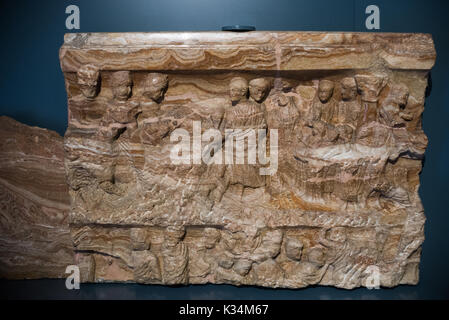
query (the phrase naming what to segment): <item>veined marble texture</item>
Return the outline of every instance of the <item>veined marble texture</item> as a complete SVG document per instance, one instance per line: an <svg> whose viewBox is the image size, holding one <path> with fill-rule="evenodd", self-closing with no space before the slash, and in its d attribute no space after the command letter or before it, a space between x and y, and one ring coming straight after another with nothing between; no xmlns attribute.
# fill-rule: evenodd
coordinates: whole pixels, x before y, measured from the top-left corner
<svg viewBox="0 0 449 320"><path fill-rule="evenodd" d="M69 230L84 282L116 281L166 285L220 283L274 287L300 288L312 285L327 285L350 289L361 286L392 286L418 283L421 245L424 240L424 211L418 195L419 179L427 140L421 125L429 74L436 57L432 36L425 34L290 32L183 32L177 33L113 33L67 34L60 50L60 60L67 90L69 124L64 139L64 163L70 198ZM238 153L237 142L246 142L240 150L246 153L242 163L226 162L228 152ZM173 150L181 150L185 161L175 162ZM249 154L257 149L256 162L250 162ZM178 149L180 141L187 141L188 150ZM253 133L258 137L266 135L267 140L250 140ZM207 164L204 155L218 161ZM261 162L260 151L270 160Z"/></svg>
<svg viewBox="0 0 449 320"><path fill-rule="evenodd" d="M64 172L64 163L63 138L55 132L22 124L3 115L0 119L0 277L13 279L58 278L67 276L65 272L67 265L74 265L74 252L69 227L69 218L70 200Z"/></svg>

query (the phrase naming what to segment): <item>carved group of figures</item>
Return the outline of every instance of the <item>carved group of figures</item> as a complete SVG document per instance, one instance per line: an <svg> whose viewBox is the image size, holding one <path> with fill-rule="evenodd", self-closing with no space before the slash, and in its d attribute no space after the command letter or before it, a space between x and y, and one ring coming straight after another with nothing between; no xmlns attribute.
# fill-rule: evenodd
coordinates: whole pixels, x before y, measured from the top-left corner
<svg viewBox="0 0 449 320"><path fill-rule="evenodd" d="M194 244L184 242L185 228L167 227L160 250L153 250L145 228L131 228L132 250L130 264L136 282L172 284L202 283L206 282L298 287L322 283L348 288L358 286L364 277L363 273L367 266L377 262L383 250L376 248L358 248L347 239L345 227L336 227L319 231L313 243L305 243L297 237L288 236L283 230L271 230L251 236L241 232L232 232L214 228L204 228L201 239ZM258 77L249 81L244 77L235 77L230 80L228 101L213 121L217 129L241 129L243 137L246 130L269 129L279 129L279 162L299 161L293 158L292 148L315 149L332 145L361 143L371 147L378 147L394 138L393 130L405 130L406 124L414 118L407 106L409 90L404 84L388 83L386 76L370 75L357 75L343 78L338 81L324 80L310 82L306 85L290 86L286 83L273 83L270 79ZM97 162L87 168L74 148L67 155L66 168L72 190L79 190L85 183L94 180L107 193L120 195L120 190L115 183L118 152L121 145L131 141L147 145L157 145L182 123L164 116L164 97L169 85L169 77L161 73L145 73L140 95L133 97L133 83L130 71L113 71L108 78L112 95L107 99L98 96L101 86L100 70L91 64L80 68L77 74L77 84L81 94L69 99L69 137L76 137L78 131L102 143L96 146L103 155ZM239 184L252 188L267 186L265 177L260 175L258 165L244 165L221 166L224 173L216 173L215 200L219 202L227 186ZM86 262L89 282L95 280L95 262L91 256ZM340 197L357 196L358 190ZM379 98L384 87L388 87L383 97ZM88 161L97 161L95 156Z"/></svg>
<svg viewBox="0 0 449 320"><path fill-rule="evenodd" d="M194 237L194 241L185 241L186 228L177 226L166 227L161 244L155 251L151 243L151 230L146 227L130 228L131 253L127 266L132 274L132 280L139 283L172 285L194 283L223 283L257 285L276 287L301 287L318 284L330 284L338 287L351 288L362 285L370 275L369 268L373 266L382 265L385 255L383 247L387 247L385 234L377 234L378 243L358 239L357 245L352 241L345 227L319 228L306 237L279 229L271 229L259 231L252 235L209 227L201 228L200 234ZM101 281L104 276L95 271L95 259L87 254L80 261L83 282ZM418 248L407 248L401 261L396 259L388 262L397 264L401 271L394 274L384 273L381 281L384 286L395 282L403 276L409 256Z"/></svg>
<svg viewBox="0 0 449 320"><path fill-rule="evenodd" d="M240 77L232 78L230 86L230 94L233 105L227 109L224 119L229 121L231 127L246 129L246 123L237 119L258 119L249 124L257 128L277 129L279 133L279 175L268 177L266 181L252 168L245 167L241 170L236 166L229 171L239 178L232 183L238 182L249 187L269 186L269 190L275 193L289 192L295 189L309 197L341 201L345 207L349 203L362 207L380 194L380 199L389 199L400 207L409 202L409 196L405 190L398 187L383 175L388 161L395 162L402 154L411 159L419 160L425 149L427 140L422 130L414 130L411 122L416 116L412 104L409 104L409 89L404 83L391 81L384 75L372 74L344 77L339 80L321 80L305 85L292 86L287 82L272 88L270 81L259 78L248 82ZM337 156L346 152L349 156L346 161L328 161L333 155ZM307 157L324 161L319 165L309 165ZM369 152L356 152L359 145L373 149ZM253 95L251 83L257 83L258 97ZM396 179L401 179L401 169L394 173ZM411 171L419 164L410 164ZM338 178L342 176L352 177L346 180ZM383 152L375 149L384 148ZM350 156L352 149L356 151ZM250 98L248 102L248 90Z"/></svg>
<svg viewBox="0 0 449 320"><path fill-rule="evenodd" d="M379 95L388 82L388 78L383 75L358 75L334 81L324 79L319 81L318 88L312 87L317 91L309 106L304 99L299 100L295 94L298 88L285 87L273 90L272 80L265 78L256 78L249 81L241 76L231 79L229 86L229 94L232 105L224 114L224 128L248 128L252 129L267 128L290 128L301 118L303 126L313 128L312 136L319 136L323 141L335 142L339 139L344 142L351 142L355 132L362 124L376 121L391 127L400 127L413 118L413 113L406 109L409 91L404 83L394 83L389 86L388 96L382 101L382 105L378 106ZM83 97L73 97L71 106L70 125L74 120L80 128L93 124L100 125L104 138L115 139L121 134L134 128L147 117L153 117L158 111L168 86L168 76L160 73L149 73L145 76L141 100L132 100L133 83L130 71L117 71L112 73L110 83L113 95L112 100L107 102L107 110L99 111L94 101L100 91L101 79L99 68L92 65L85 65L77 71L77 82ZM338 83L339 97L334 97ZM320 146L315 143L310 146Z"/></svg>
<svg viewBox="0 0 449 320"><path fill-rule="evenodd" d="M338 207L353 203L359 208L366 205L359 200L374 196L383 199L399 199L400 206L409 202L409 196L406 191L385 180L381 172L384 165L377 160L378 152L372 160L350 159L351 163L331 163L322 168L315 167L302 158L301 151L312 152L321 148L331 147L337 150L339 145L363 145L373 148L391 146L389 160L396 161L402 152L413 158L425 149L416 150L413 145L426 146L425 135L421 132L409 132L405 126L415 117L409 106L409 90L405 84L391 81L385 76L376 74L348 76L335 80L326 80L299 82L261 77L251 79L241 76L230 78L227 101L213 102L201 120L213 119L210 124L206 123L203 129L214 127L222 131L226 139L244 139L247 130L264 130L277 129L279 133L279 174L269 177L260 174L260 164L237 164L218 166L191 166L184 169L180 166L175 168L170 164L142 157L144 162L150 161L138 169L134 161L135 154L159 154L163 148L146 151L135 151L135 149L170 144L170 132L179 127L192 130L190 122L202 112L189 110L202 105L195 102L186 106L164 101L170 78L166 74L150 72L140 77L139 88L134 87L131 71L117 71L109 73L105 78L108 83L109 94L99 95L102 84L100 69L92 65L84 65L76 73L76 81L80 94L74 94L69 100L69 131L66 137L76 137L81 132L82 139L77 142L78 146L71 148L71 142L65 144L70 149L66 156L66 171L71 189L76 191L84 186L94 183L107 194L120 197L127 193L127 186L121 188L117 182L134 182L147 179L148 175L164 175L172 173L175 179L182 179L185 171L193 177L191 184L197 183L200 188L208 188L204 193L211 206L220 202L228 187L255 188L266 187L273 196L292 191L313 199L338 200ZM101 193L88 191L84 198L88 209L103 202ZM90 144L89 139L95 140L95 147L100 155L86 156ZM240 133L226 136L225 129L240 129ZM187 193L202 195L193 188ZM341 180L339 176L351 176L351 179ZM245 152L256 146L245 145ZM376 173L369 175L375 179L367 180L368 172ZM122 171L120 177L117 173L118 165Z"/></svg>
<svg viewBox="0 0 449 320"><path fill-rule="evenodd" d="M256 128L274 128L284 131L280 136L280 143L301 142L307 147L313 148L338 143L358 142L357 130L363 125L374 121L389 127L404 127L408 121L413 120L413 113L406 109L409 93L408 87L402 83L394 83L390 85L387 97L378 105L379 95L383 88L387 86L388 78L382 75L357 75L353 77L345 77L338 81L326 80L320 80L316 90L314 86L308 88L317 91L312 100L300 98L302 86L295 88L284 87L280 89L272 90L271 82L263 78L252 79L249 83L244 78L238 77L232 79L230 85L230 95L234 108L230 108L228 115L225 119L234 127L241 128L249 127ZM248 106L247 98L248 87L251 101L261 104L257 107L253 104ZM334 95L338 84L339 90L339 96ZM299 137L293 131L300 132ZM296 136L298 140L291 140Z"/></svg>
<svg viewBox="0 0 449 320"><path fill-rule="evenodd" d="M320 80L318 86L307 88L317 91L312 99L307 100L296 93L304 88L273 88L272 81L267 78L256 78L249 81L242 77L231 78L229 87L230 105L226 106L218 120L220 129L243 129L241 136L245 136L245 130L268 129L279 129L279 148L281 155L286 149L315 148L342 143L360 143L375 146L386 144L391 137L388 128L404 127L406 122L412 120L413 114L406 109L409 92L404 84L392 84L386 99L378 106L379 93L387 84L386 76L368 75L357 75L339 80L339 101L335 98L336 82L329 80ZM132 99L133 83L130 71L117 71L112 73L109 80L113 98L106 102L96 101L101 85L100 69L92 65L85 65L77 71L77 83L82 94L72 98L69 104L69 129L73 132L80 130L90 133L105 143L107 149L103 161L94 172L86 173L93 175L105 191L114 193L114 173L121 141L137 141L142 144L157 144L180 124L175 121L164 122L161 104L168 86L168 76L160 73L149 73L145 75L141 97ZM235 166L226 177L230 183L239 183L252 187L259 187L265 185L265 178L259 174L258 167L253 165ZM73 164L73 170L69 169L74 177L70 179L73 190L79 188L76 184L76 176L83 176L83 172L72 172L81 169ZM364 125L374 121L382 126Z"/></svg>
<svg viewBox="0 0 449 320"><path fill-rule="evenodd" d="M95 168L86 169L79 161L75 151L71 150L66 165L70 184L73 190L77 190L81 187L91 178L95 179L105 192L120 194L120 190L115 186L115 172L121 144L135 137L135 135L148 134L151 129L144 131L138 129L139 125L145 127L142 120L150 115L155 116L159 110L159 105L168 87L168 76L160 73L150 73L145 76L144 87L141 99L133 99L133 80L129 71L119 71L113 72L110 78L110 83L112 91L112 98L106 101L98 99L101 83L100 69L92 65L85 65L77 71L77 81L81 94L69 100L69 136L73 136L80 132L88 134L90 139L95 139L102 142L104 151L101 163L96 164Z"/></svg>

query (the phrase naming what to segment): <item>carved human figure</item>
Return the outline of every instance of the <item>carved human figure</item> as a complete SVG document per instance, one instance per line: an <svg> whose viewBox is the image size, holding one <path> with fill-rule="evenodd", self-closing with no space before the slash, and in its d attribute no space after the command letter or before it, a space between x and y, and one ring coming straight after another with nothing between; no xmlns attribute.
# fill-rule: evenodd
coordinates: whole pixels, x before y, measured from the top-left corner
<svg viewBox="0 0 449 320"><path fill-rule="evenodd" d="M347 233L345 227L335 227L331 228L322 228L318 234L318 242L330 250L328 251L330 259L334 255L334 260L338 260L341 255L341 251L346 247Z"/></svg>
<svg viewBox="0 0 449 320"><path fill-rule="evenodd" d="M309 113L306 117L301 140L309 147L316 147L320 146L324 143L329 143L335 141L338 137L338 133L335 127L331 124L335 111L335 102L333 98L334 86L335 86L333 81L323 79L319 81L317 95L313 100L312 107L309 111Z"/></svg>
<svg viewBox="0 0 449 320"><path fill-rule="evenodd" d="M236 260L234 264L233 269L237 274L243 277L247 275L251 269L253 264L253 261L249 259L241 258L240 258Z"/></svg>
<svg viewBox="0 0 449 320"><path fill-rule="evenodd" d="M407 122L413 119L413 113L407 107L409 95L409 89L404 83L392 83L389 87L388 93L385 99L380 102L378 113L378 125L366 126L361 128L358 137L359 143L375 146L383 145L391 148L395 147L395 151L390 149L389 159L395 162L401 153L408 150L416 150L417 153L420 153L419 148L415 149L415 146L421 145L425 146L427 141L421 133L411 134L406 128Z"/></svg>
<svg viewBox="0 0 449 320"><path fill-rule="evenodd" d="M299 112L293 96L289 96L281 92L279 92L267 98L265 105L266 105L266 115L267 127L270 129L278 129L279 141L282 144L286 144L291 143L294 135L293 133L299 117Z"/></svg>
<svg viewBox="0 0 449 320"><path fill-rule="evenodd" d="M146 228L131 228L130 233L130 240L132 245L132 249L136 251L150 250L150 242L149 235Z"/></svg>
<svg viewBox="0 0 449 320"><path fill-rule="evenodd" d="M232 283L251 283L251 277L255 275L250 272L254 262L252 255L256 248L260 245L261 241L260 233L256 233L255 235L248 235L243 232L231 232L227 231L222 234L223 238L219 245L219 251L222 252L218 258L218 265L219 267L217 271L216 277L221 280L228 281Z"/></svg>
<svg viewBox="0 0 449 320"><path fill-rule="evenodd" d="M236 77L232 79L231 80L229 86L229 91L230 99L232 103L232 105L236 105L240 102L244 102L247 100L248 96L248 81L244 78L240 77Z"/></svg>
<svg viewBox="0 0 449 320"><path fill-rule="evenodd" d="M271 87L270 81L264 78L255 78L257 79L252 79L249 83L249 88L250 96L252 100L258 103L262 103L268 95L270 91L270 87Z"/></svg>
<svg viewBox="0 0 449 320"><path fill-rule="evenodd" d="M358 95L357 92L357 84L354 77L347 77L340 80L340 92L342 101L348 102L353 101L355 101ZM353 110L347 110L347 108L343 108L342 112L338 114L338 115L343 117L342 122L348 122L355 121L357 118L357 114L353 114L351 111Z"/></svg>
<svg viewBox="0 0 449 320"><path fill-rule="evenodd" d="M98 67L87 63L79 68L76 74L77 83L81 94L73 96L69 98L68 108L69 114L69 127L80 127L87 126L98 123L104 113L102 109L103 105L95 99L97 97L100 87L100 72Z"/></svg>
<svg viewBox="0 0 449 320"><path fill-rule="evenodd" d="M298 269L295 271L301 273L301 280L304 284L308 285L312 285L317 284L321 281L329 266L329 262L327 261L326 252L325 248L321 246L313 246L305 250L305 256L298 265Z"/></svg>
<svg viewBox="0 0 449 320"><path fill-rule="evenodd" d="M312 114L311 110L314 101L317 94L318 89L316 85L310 84L307 85L301 84L295 87L291 92L295 95L295 103L298 108L301 120L306 121L311 120L311 116Z"/></svg>
<svg viewBox="0 0 449 320"><path fill-rule="evenodd" d="M302 279L302 275L299 270L301 266L300 262L303 258L304 242L294 236L286 235L283 244L283 249L282 247L283 254L280 255L279 264L284 273L283 282L283 286L290 287L294 287L303 286L304 282Z"/></svg>
<svg viewBox="0 0 449 320"><path fill-rule="evenodd" d="M330 263L329 258L328 249L320 243L315 244L312 246L306 246L304 241L292 235L286 237L284 241L283 252L279 263L284 271L285 276L283 285L289 287L303 287L308 285L312 285L320 283L327 271Z"/></svg>
<svg viewBox="0 0 449 320"><path fill-rule="evenodd" d="M394 143L391 131L386 127L378 124L380 110L378 110L378 104L379 96L386 84L388 80L386 76L378 74L374 74L372 75L356 75L355 77L358 89L361 94L362 106L362 115L360 122L360 126L356 133L356 140L358 144L366 145L371 147L390 146Z"/></svg>
<svg viewBox="0 0 449 320"><path fill-rule="evenodd" d="M137 124L136 119L139 112L138 102L129 100L132 93L132 88L133 82L129 71L117 71L112 74L110 82L112 89L113 99L108 102L106 114L102 120L99 135L100 139L111 143L115 140L127 130L135 128Z"/></svg>
<svg viewBox="0 0 449 320"><path fill-rule="evenodd" d="M351 141L353 133L358 126L358 121L361 115L361 103L358 98L357 89L357 83L353 77L345 77L340 82L340 88L341 100L338 104L334 115L333 122L336 125L340 140L345 143Z"/></svg>
<svg viewBox="0 0 449 320"><path fill-rule="evenodd" d="M139 123L147 118L155 117L159 114L160 106L164 98L166 91L168 87L168 77L166 74L158 73L149 73L143 78L142 99L140 103L141 114L140 112L138 120Z"/></svg>
<svg viewBox="0 0 449 320"><path fill-rule="evenodd" d="M353 250L348 241L347 231L345 227L335 227L331 228L322 228L318 234L318 242L325 247L326 247L327 251L330 277L335 285L339 287L345 287L349 285L348 281L358 281L357 275L360 275L361 270L357 269L357 266L350 266L348 269L348 261L353 261L350 258Z"/></svg>
<svg viewBox="0 0 449 320"><path fill-rule="evenodd" d="M162 278L158 260L157 256L149 250L142 251L133 251L131 255L133 263L133 268L134 280L138 283L161 283Z"/></svg>
<svg viewBox="0 0 449 320"><path fill-rule="evenodd" d="M224 249L223 251L230 253L233 257L244 257L250 259L251 255L254 251L260 244L262 239L259 231L254 234L247 234L241 231L235 232L227 231L223 233L223 241L220 242L220 244Z"/></svg>
<svg viewBox="0 0 449 320"><path fill-rule="evenodd" d="M187 246L182 242L185 235L185 231L184 227L170 226L166 228L164 235L164 241L162 244L161 250L163 266L163 283L168 285L179 284L187 284L188 280L189 270L188 265L189 259Z"/></svg>
<svg viewBox="0 0 449 320"><path fill-rule="evenodd" d="M313 120L318 121L316 120L321 120L327 123L331 123L333 116L335 112L335 103L332 98L334 91L335 85L333 81L324 79L319 81L318 90L318 99L315 101L312 112L313 112Z"/></svg>
<svg viewBox="0 0 449 320"><path fill-rule="evenodd" d="M241 77L236 77L231 79L230 84L230 99L233 105L227 109L225 113L225 128L230 129L266 129L266 124L263 107L259 103L265 99L265 95L269 92L269 82L264 79L255 79L251 81L253 84L253 93L251 96L251 101L248 101L247 97L248 93L248 84L247 80Z"/></svg>
<svg viewBox="0 0 449 320"><path fill-rule="evenodd" d="M325 103L329 102L333 95L335 85L333 81L324 79L323 79L319 81L318 90L318 97L321 102L321 103L325 104Z"/></svg>
<svg viewBox="0 0 449 320"><path fill-rule="evenodd" d="M136 117L138 113L138 102L129 100L132 94L132 89L133 83L130 71L117 71L112 74L111 83L114 100L110 102L108 112L110 117L109 121L114 122L120 129L127 128L136 122Z"/></svg>
<svg viewBox="0 0 449 320"><path fill-rule="evenodd" d="M296 140L293 142L302 148L306 148L313 141L309 138L313 131L313 113L312 111L313 105L316 99L318 89L317 86L312 83L307 85L299 84L291 91L294 96L294 102L298 109L299 115L296 127L295 126L293 138Z"/></svg>
<svg viewBox="0 0 449 320"><path fill-rule="evenodd" d="M256 154L257 142L257 129L266 129L265 115L262 105L258 102L262 102L269 89L269 82L264 79L258 79L252 80L253 86L252 101L247 100L248 88L248 83L245 78L235 77L230 81L230 99L232 103L225 112L223 124L222 128L225 132L225 145L233 145L233 155L238 157L236 146L239 144L244 146L242 158L249 153ZM224 190L230 184L239 184L245 187L257 188L265 185L265 176L259 174L259 165L246 163L242 164L236 164L237 159L227 166L226 170ZM250 136L255 137L251 142ZM235 129L231 130L226 131L226 129Z"/></svg>
<svg viewBox="0 0 449 320"><path fill-rule="evenodd" d="M202 236L197 243L197 247L194 252L190 252L191 255L192 253L191 266L189 269L190 273L190 277L199 277L204 278L215 271L213 268L216 262L215 258L212 252L215 247L220 240L221 236L221 233L219 229L206 227L203 231Z"/></svg>
<svg viewBox="0 0 449 320"><path fill-rule="evenodd" d="M143 95L157 103L160 103L163 99L166 91L168 87L168 77L166 74L158 73L148 73L145 78Z"/></svg>
<svg viewBox="0 0 449 320"><path fill-rule="evenodd" d="M285 93L281 91L276 91L268 97L265 102L266 118L269 137L272 129L276 129L278 137L278 161L279 165L285 168L296 165L295 160L292 156L290 151L290 146L296 144L298 140L297 136L298 126L301 128L299 124L300 112L297 104L303 103L302 100L298 99L290 93ZM285 174L290 175L287 171L281 170L267 177L267 184L269 187L270 192L280 193L284 182Z"/></svg>
<svg viewBox="0 0 449 320"><path fill-rule="evenodd" d="M271 286L278 286L283 282L284 276L284 272L276 260L281 251L281 247L283 239L283 231L279 229L275 230L267 230L262 236L261 242L251 255L251 260L254 261L253 268L257 279L257 284L267 284Z"/></svg>
<svg viewBox="0 0 449 320"><path fill-rule="evenodd" d="M282 230L278 229L276 230L270 230L266 231L262 238L260 243L257 247L253 252L250 258L257 263L261 263L269 259L274 259L280 252L283 238L283 234Z"/></svg>
<svg viewBox="0 0 449 320"><path fill-rule="evenodd" d="M129 99L132 93L132 89L133 83L130 71L117 71L112 74L111 81L111 85L114 99L117 101L125 101Z"/></svg>
<svg viewBox="0 0 449 320"><path fill-rule="evenodd" d="M164 119L162 113L161 115L160 107L165 95L165 93L168 87L168 77L166 74L158 73L150 73L145 76L143 83L142 100L140 104L141 113L139 115L137 120L139 128L140 141L145 144L155 145L160 143L163 138L176 127L170 119Z"/></svg>
<svg viewBox="0 0 449 320"><path fill-rule="evenodd" d="M95 98L98 94L99 90L100 79L100 75L99 68L96 66L91 64L87 64L80 67L77 72L77 82L80 88L81 92L87 99L91 99Z"/></svg>
<svg viewBox="0 0 449 320"><path fill-rule="evenodd" d="M160 283L162 279L159 261L156 255L150 251L151 247L151 242L146 229L144 228L132 228L130 231L130 236L133 249L131 255L132 267L133 265L134 280L139 283Z"/></svg>
<svg viewBox="0 0 449 320"><path fill-rule="evenodd" d="M81 93L73 96L68 99L68 124L67 135L83 139L85 135L80 134L80 130L85 130L92 134L98 133L98 126L104 114L104 100L97 96L99 91L100 83L100 75L99 68L94 65L88 64L80 67L76 74L76 79ZM99 163L95 163L97 159L92 160L82 152L76 150L78 149L67 146L64 147L65 153L64 163L68 179L68 183L72 190L78 190L93 184L93 177L97 178L98 183L111 178L110 170ZM94 161L95 165L89 163Z"/></svg>
<svg viewBox="0 0 449 320"><path fill-rule="evenodd" d="M248 81L242 77L235 77L230 80L229 87L229 99L210 99L188 106L190 111L184 118L183 124L179 126L189 132L193 130L192 126L188 127L191 122L189 118L195 121L201 120L202 130L206 130L210 127L221 131L226 139L226 129L231 129L237 124L232 121L237 119L241 119L240 123L244 123L245 119L245 111L243 105L248 103ZM193 170L189 169L189 175L201 176L200 180L204 181L202 189L206 191L211 203L220 201L223 195L229 186L233 174L233 170L238 170L235 165L229 164L225 160L225 164L204 165L206 166L196 165L193 166ZM211 150L217 146L213 144L209 144L201 151L205 154L211 154ZM201 116L205 108L209 108L214 105L212 114L208 114L208 118ZM216 141L223 148L222 155L225 151L223 146L226 144L220 139ZM239 135L231 135L227 138L234 140L234 145ZM232 151L235 156L235 147Z"/></svg>
<svg viewBox="0 0 449 320"><path fill-rule="evenodd" d="M382 104L379 111L379 120L381 123L391 127L397 127L404 126L406 121L412 120L411 114L404 111L407 104L409 93L409 89L405 84L401 83L396 83L391 86L388 96Z"/></svg>
<svg viewBox="0 0 449 320"><path fill-rule="evenodd" d="M355 77L358 89L361 94L362 106L362 110L363 116L361 121L363 125L372 121L377 121L378 107L378 103L379 95L381 91L385 86L387 82L387 77L383 75L372 74L374 75L356 75Z"/></svg>
<svg viewBox="0 0 449 320"><path fill-rule="evenodd" d="M221 232L219 229L206 227L204 230L203 235L201 243L202 248L209 250L215 248L216 244L220 241L221 237Z"/></svg>
<svg viewBox="0 0 449 320"><path fill-rule="evenodd" d="M286 256L290 259L294 261L300 261L300 260L302 256L303 247L304 247L303 243L299 240L295 238L288 237L285 241L285 250Z"/></svg>
<svg viewBox="0 0 449 320"><path fill-rule="evenodd" d="M132 180L132 175L130 170L117 175L116 168L117 159L125 147L123 139L129 139L137 127L137 117L139 113L139 103L131 99L133 82L129 71L116 71L111 76L110 82L112 89L113 99L108 102L106 114L102 120L99 132L99 139L106 143L110 148L110 154L104 158L106 161L101 165L108 174L103 178L100 186L108 193L113 193L120 194L120 191L116 184L118 182L122 182L126 183ZM127 154L128 150L124 150L124 153Z"/></svg>
<svg viewBox="0 0 449 320"><path fill-rule="evenodd" d="M223 240L220 244L220 256L217 263L219 267L217 277L232 283L253 283L252 280L259 284L269 283L275 286L282 282L283 277L283 272L281 268L275 260L280 253L283 236L282 230L268 230L264 232L257 232L253 235L248 235L242 232L225 232Z"/></svg>

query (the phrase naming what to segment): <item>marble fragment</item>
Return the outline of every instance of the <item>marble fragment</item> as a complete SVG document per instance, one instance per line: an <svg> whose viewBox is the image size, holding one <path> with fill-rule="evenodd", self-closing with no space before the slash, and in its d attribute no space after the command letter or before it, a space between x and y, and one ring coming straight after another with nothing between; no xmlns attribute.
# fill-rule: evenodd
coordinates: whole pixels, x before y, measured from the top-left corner
<svg viewBox="0 0 449 320"><path fill-rule="evenodd" d="M69 219L70 199L65 177L64 164L63 138L55 132L22 124L3 115L0 119L0 277L13 279L58 278L66 277L66 266L74 264L74 254L69 227Z"/></svg>

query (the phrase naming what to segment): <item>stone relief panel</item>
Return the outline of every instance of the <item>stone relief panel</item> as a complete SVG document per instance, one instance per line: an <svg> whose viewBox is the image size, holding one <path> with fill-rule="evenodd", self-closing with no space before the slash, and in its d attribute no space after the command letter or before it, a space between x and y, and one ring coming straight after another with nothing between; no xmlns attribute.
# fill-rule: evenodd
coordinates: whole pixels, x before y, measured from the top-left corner
<svg viewBox="0 0 449 320"><path fill-rule="evenodd" d="M66 65L65 74L69 112L69 126L65 136L65 168L71 196L71 234L85 281L127 281L151 284L229 283L239 285L298 288L320 284L350 289L366 285L372 278L374 267L381 287L417 283L425 217L418 194L419 178L427 140L421 126L427 80L427 68L395 68L375 63L369 68L351 67L302 70L298 67L272 70L256 63L254 70L243 70L229 65L220 69L178 69L175 62L162 68L136 68L131 57L123 56L132 68L113 68L95 59L76 68ZM280 67L285 63L282 56L276 58ZM68 53L63 51L62 61L66 63ZM81 54L80 60L90 60Z"/></svg>

